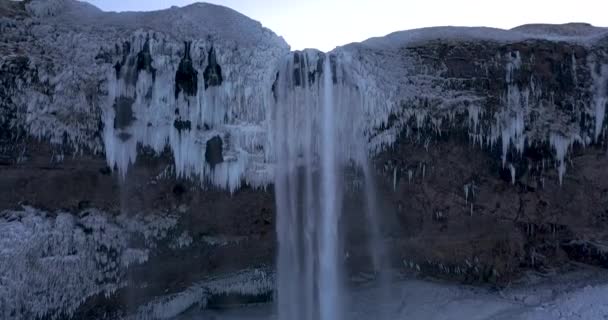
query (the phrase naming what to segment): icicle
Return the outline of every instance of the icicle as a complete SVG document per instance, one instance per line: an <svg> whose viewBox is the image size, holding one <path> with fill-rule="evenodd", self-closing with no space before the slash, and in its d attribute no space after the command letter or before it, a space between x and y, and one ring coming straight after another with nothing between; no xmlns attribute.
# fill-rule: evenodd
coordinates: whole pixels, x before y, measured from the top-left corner
<svg viewBox="0 0 608 320"><path fill-rule="evenodd" d="M566 171L566 167L565 158L569 149L575 141L579 141L580 137L575 137L569 139L560 134L552 133L549 140L551 145L555 151L556 155L555 156L560 185L562 185L564 175Z"/></svg>
<svg viewBox="0 0 608 320"><path fill-rule="evenodd" d="M507 159L507 154L510 146L512 143L519 154L523 153L525 144L524 125L524 112L528 109L529 93L529 89L520 90L514 78L514 74L518 71L521 66L521 57L519 52L507 53L508 61L506 68L507 69L505 79L507 84L507 89L505 102L507 108L505 112L497 115L497 130L499 130L502 144L502 161L503 169L506 165ZM493 135L495 136L497 132L493 129Z"/></svg>
<svg viewBox="0 0 608 320"><path fill-rule="evenodd" d="M511 165L510 163L509 168L511 176L511 179L512 185L515 185L516 175L516 170L512 163Z"/></svg>
<svg viewBox="0 0 608 320"><path fill-rule="evenodd" d="M124 64L117 71L113 68L107 72L108 88L108 101L102 105L102 118L104 125L103 139L108 166L118 169L120 176L124 177L129 166L136 162L138 146L148 147L160 154L168 146L173 154L176 176L189 178L200 177L200 181L233 191L240 187L243 181L254 187L262 187L272 181L273 144L268 137L270 131L272 93L267 90L276 78L275 66L287 51L273 50L247 55L253 59L263 59L268 67L243 68L233 61L244 61L240 50L227 50L220 44L201 39L190 44L176 43L160 34L137 31L129 40L131 49L123 53L128 61L136 61L140 53L144 52L150 56L149 65L142 67L135 64ZM206 68L213 63L221 66L220 81L210 85L204 75ZM215 159L208 163L207 146L210 139L221 139L221 150L213 150ZM188 83L177 83L175 71L189 72Z"/></svg>
<svg viewBox="0 0 608 320"><path fill-rule="evenodd" d="M397 168L396 165L393 171L393 191L396 191L397 183Z"/></svg>
<svg viewBox="0 0 608 320"><path fill-rule="evenodd" d="M541 177L541 186L543 190L545 187L545 181L544 177Z"/></svg>
<svg viewBox="0 0 608 320"><path fill-rule="evenodd" d="M594 98L593 96L594 112L595 121L594 140L597 142L603 128L606 112L606 105L608 102L608 65L603 65L599 68L600 70L599 74L593 70L597 69L595 64L590 65L593 82Z"/></svg>

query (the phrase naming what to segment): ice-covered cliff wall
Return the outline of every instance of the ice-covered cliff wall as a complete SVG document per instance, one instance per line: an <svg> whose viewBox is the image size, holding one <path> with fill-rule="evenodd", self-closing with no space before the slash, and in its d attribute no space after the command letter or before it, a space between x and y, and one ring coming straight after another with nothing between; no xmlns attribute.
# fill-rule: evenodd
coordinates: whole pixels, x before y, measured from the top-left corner
<svg viewBox="0 0 608 320"><path fill-rule="evenodd" d="M372 145L389 146L403 133L409 137L423 140L461 130L467 132L472 143L488 150L499 149L502 166L514 171L520 158L527 148L546 144L551 148L544 157L548 166L556 166L560 183L566 170L567 157L573 145L603 144L606 100L608 93L605 50L602 45L608 35L607 30L583 24L570 24L561 26L528 26L508 31L486 28L432 28L395 33L383 38L375 38L359 44L353 44L337 49L337 53L347 57L369 88L364 95L369 98L374 109L371 139ZM462 122L462 115L469 120Z"/></svg>
<svg viewBox="0 0 608 320"><path fill-rule="evenodd" d="M264 151L268 138L267 107L271 102L271 92L265 84L270 83L274 73L274 65L268 61L278 62L284 49L252 51L223 45L221 41L200 40L180 42L172 42L161 34L142 32L125 41L117 52L119 57L114 67L107 71L108 85L108 100L102 105L104 129L103 139L109 166L117 168L121 175L125 176L129 165L136 162L138 147L148 147L160 154L167 146L173 154L177 176L198 177L204 181L233 191L240 186L242 180L256 186L266 184L269 174L264 164L267 157Z"/></svg>
<svg viewBox="0 0 608 320"><path fill-rule="evenodd" d="M57 157L82 152L104 153L109 166L124 176L143 147L159 154L168 148L173 156L177 175L235 191L243 182L256 187L272 182L273 158L271 117L276 104L273 87L286 85L277 83L277 72L290 58L287 43L259 24L227 8L204 4L147 13L105 13L87 4L69 0L35 1L25 4L24 17L5 16L0 23L7 40L2 46L2 68L6 70L3 126L14 132L18 129L32 136L47 139L55 146ZM503 167L516 169L513 159L528 145L548 143L554 155L545 160L554 162L561 178L565 171L568 151L575 142L586 146L602 137L607 91L606 78L605 29L574 24L562 26L529 26L507 31L487 28L434 28L401 32L338 48L332 53L339 70L349 78L340 86L339 99L356 100L360 108L352 109L361 115L356 126L361 140L368 140L370 152L377 152L391 145L402 132L411 133L423 128L438 134L449 132L458 114L468 115L467 129L473 143L500 149ZM454 50L465 56L478 49L476 61L455 61ZM547 59L547 52L535 52L535 47L552 50L553 63L537 59Z"/></svg>
<svg viewBox="0 0 608 320"><path fill-rule="evenodd" d="M84 152L105 153L109 166L124 176L130 164L135 163L139 148L149 148L158 153L168 148L172 152L178 176L196 177L219 187L235 190L243 180L255 186L269 183L265 160L268 156L263 147L268 142L267 114L271 100L271 86L279 62L290 50L283 40L256 22L227 8L208 4L196 4L183 8L174 8L160 12L115 14L102 12L87 4L68 0L30 1L24 6L31 16L18 23L9 18L3 19L2 26L15 41L4 48L2 65L17 68L15 79L8 79L7 104L14 116L6 121L8 128L21 128L28 134L52 142L61 154ZM22 62L16 57L27 50Z"/></svg>

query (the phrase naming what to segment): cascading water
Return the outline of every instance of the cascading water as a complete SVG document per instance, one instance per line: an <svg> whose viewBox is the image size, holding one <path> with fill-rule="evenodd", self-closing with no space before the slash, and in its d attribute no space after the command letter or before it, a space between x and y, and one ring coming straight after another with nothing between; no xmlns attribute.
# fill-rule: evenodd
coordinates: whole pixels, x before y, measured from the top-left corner
<svg viewBox="0 0 608 320"><path fill-rule="evenodd" d="M336 130L332 76L329 55L324 58L323 73L322 133L321 143L322 147L321 157L321 226L321 235L319 243L320 259L319 295L320 309L320 320L339 319L339 284L338 261L338 202L337 169L335 150L336 139L335 128Z"/></svg>
<svg viewBox="0 0 608 320"><path fill-rule="evenodd" d="M310 101L316 101L315 97L308 97L308 83L301 73L292 72L301 65L297 53L287 59L281 69L274 88L277 101L274 117L274 146L277 159L277 166L275 172L275 183L277 211L277 234L279 245L279 251L277 265L278 313L279 319L313 319L317 317L313 307L317 304L315 276L318 272L316 266L317 204L318 194L313 181L313 149L316 145L313 127L318 126L312 110L304 112ZM303 160L303 171L299 166ZM316 106L314 102L310 105Z"/></svg>
<svg viewBox="0 0 608 320"><path fill-rule="evenodd" d="M277 162L275 173L275 190L277 209L277 234L279 246L277 269L278 276L277 295L278 318L282 320L336 320L343 319L345 299L342 237L340 232L343 196L345 181L344 168L354 163L363 168L367 197L367 218L371 227L372 240L370 248L375 270L380 269L382 253L380 247L378 223L374 220L376 197L371 175L371 166L368 160L368 148L362 131L364 118L362 99L355 85L349 82L348 75L335 58L317 51L308 50L291 54L280 67L277 79L273 88L276 102L272 114L272 146Z"/></svg>

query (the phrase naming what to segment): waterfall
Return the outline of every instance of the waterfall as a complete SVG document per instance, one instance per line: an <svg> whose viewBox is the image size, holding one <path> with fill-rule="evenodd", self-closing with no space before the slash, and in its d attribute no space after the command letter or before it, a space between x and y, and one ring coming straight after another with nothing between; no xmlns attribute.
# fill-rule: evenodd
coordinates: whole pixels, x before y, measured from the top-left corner
<svg viewBox="0 0 608 320"><path fill-rule="evenodd" d="M276 158L275 177L275 190L277 210L277 230L278 246L277 269L277 296L278 320L342 320L347 302L344 271L344 248L342 232L343 205L346 182L345 169L354 165L362 168L362 175L365 182L366 216L370 231L370 253L375 271L381 268L384 252L381 248L379 226L375 217L377 200L371 164L368 158L369 148L363 131L365 116L364 104L360 93L337 58L314 50L291 53L281 64L273 89L275 103L271 112L271 142L273 154Z"/></svg>
<svg viewBox="0 0 608 320"><path fill-rule="evenodd" d="M318 189L313 179L315 173L313 166L316 142L313 129L317 124L312 114L316 111L317 99L310 92L314 92L302 72L294 72L301 69L299 54L295 53L285 60L279 71L275 87L275 94L277 101L273 116L274 124L273 144L277 159L277 165L275 171L275 188L277 212L277 234L279 250L277 263L278 319L310 320L315 318L316 292L315 276L317 272L316 267L316 222Z"/></svg>
<svg viewBox="0 0 608 320"><path fill-rule="evenodd" d="M320 259L319 295L320 305L320 320L328 320L339 319L339 303L338 242L338 196L336 155L335 112L331 68L329 56L325 57L323 71L323 84L322 137L321 142L322 148L321 157L321 192L321 235L319 243Z"/></svg>

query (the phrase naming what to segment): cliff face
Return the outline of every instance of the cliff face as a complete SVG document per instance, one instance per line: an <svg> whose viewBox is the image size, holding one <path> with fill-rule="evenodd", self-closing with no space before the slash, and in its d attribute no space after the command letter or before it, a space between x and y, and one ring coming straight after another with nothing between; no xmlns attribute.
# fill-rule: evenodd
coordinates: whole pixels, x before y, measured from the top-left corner
<svg viewBox="0 0 608 320"><path fill-rule="evenodd" d="M530 269L546 271L574 261L607 266L608 180L605 111L608 94L608 30L579 24L557 26L531 25L508 31L482 28L436 28L401 32L336 49L327 55L312 50L290 54L287 44L260 24L226 8L201 4L149 13L105 13L83 3L57 0L20 3L0 2L0 199L2 237L0 255L0 275L17 274L14 281L0 286L0 310L19 317L80 315L109 306L125 305L121 312L150 302L158 295L180 291L215 274L273 265L275 250L275 210L273 186L277 124L286 119L297 126L299 117L316 120L314 105L325 59L329 59L333 85L344 106L336 117L344 120L344 158L360 159L357 144L364 144L372 159L381 205L382 230L397 266L417 272L463 280L503 283ZM351 190L347 196L345 227L350 266L359 270L365 254L356 240L367 235L357 222L362 216L357 171L345 175ZM97 276L79 292L64 290L50 294L53 283L71 284L84 274ZM79 272L52 274L30 271L59 267ZM276 117L286 104L294 108L290 118ZM31 306L30 292L38 292L38 305ZM303 137L293 137L296 146Z"/></svg>
<svg viewBox="0 0 608 320"><path fill-rule="evenodd" d="M405 256L411 253L411 269L422 259L421 269L451 277L494 281L529 268L545 270L572 260L602 265L606 263L603 245L605 241L606 175L603 164L606 160L605 115L607 87L605 30L582 25L530 26L521 29L556 33L541 39L531 33L522 39L515 31L438 29L389 35L386 39L374 39L362 44L354 44L366 65L377 65L382 79L396 87L388 97L396 102L387 122L372 136L383 141L387 132L396 133L394 143L376 156L376 163L385 184L387 201L393 205L409 239L399 239ZM562 33L575 30L579 31L576 38ZM394 45L401 40L407 45Z"/></svg>
<svg viewBox="0 0 608 320"><path fill-rule="evenodd" d="M602 164L605 160L605 113L607 90L605 39L590 30L590 39L573 41L561 34L554 39L529 39L503 43L499 41L434 41L399 49L397 54L401 59L418 61L412 65L420 68L410 79L419 93L401 98L394 125L401 134L396 143L377 158L389 185L392 177L393 193L390 197L397 206L412 238L403 245L418 253L423 242L435 258L426 267L451 276L495 279L523 268L549 269L570 259L606 265L602 243L605 239L605 171ZM571 25L553 28L582 28L588 27ZM479 260L476 268L466 261Z"/></svg>

